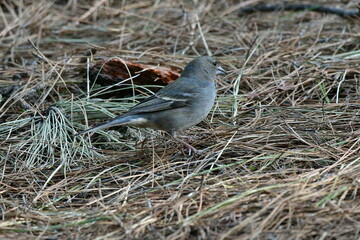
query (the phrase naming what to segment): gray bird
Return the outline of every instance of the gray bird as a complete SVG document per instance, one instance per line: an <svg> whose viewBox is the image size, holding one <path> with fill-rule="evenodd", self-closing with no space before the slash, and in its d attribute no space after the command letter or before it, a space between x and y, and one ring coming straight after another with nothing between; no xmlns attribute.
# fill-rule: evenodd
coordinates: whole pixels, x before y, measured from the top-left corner
<svg viewBox="0 0 360 240"><path fill-rule="evenodd" d="M77 135L83 134L105 128L116 126L135 126L143 128L149 128L166 131L177 140L195 152L197 152L196 149L184 141L176 137L176 133L199 123L207 116L213 106L216 95L215 82L215 78L217 74L225 74L224 70L213 57L203 56L193 60L187 65L179 78L163 88L154 95L146 99L133 107L127 112L115 118L97 126L76 134Z"/></svg>

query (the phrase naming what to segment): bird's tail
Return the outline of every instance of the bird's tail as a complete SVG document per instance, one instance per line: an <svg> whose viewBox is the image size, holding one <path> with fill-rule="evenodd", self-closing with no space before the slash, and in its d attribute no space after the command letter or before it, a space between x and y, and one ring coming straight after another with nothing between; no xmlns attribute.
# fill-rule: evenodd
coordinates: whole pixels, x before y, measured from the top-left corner
<svg viewBox="0 0 360 240"><path fill-rule="evenodd" d="M76 136L91 132L101 129L107 128L115 126L128 125L130 125L133 120L134 120L133 116L122 116L108 121L92 128L88 129L84 131L79 132L73 135Z"/></svg>

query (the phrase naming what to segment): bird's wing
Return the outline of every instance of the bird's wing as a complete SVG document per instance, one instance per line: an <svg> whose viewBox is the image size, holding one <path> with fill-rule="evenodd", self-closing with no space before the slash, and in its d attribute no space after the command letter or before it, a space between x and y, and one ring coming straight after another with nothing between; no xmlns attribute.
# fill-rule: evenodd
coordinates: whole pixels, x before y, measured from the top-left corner
<svg viewBox="0 0 360 240"><path fill-rule="evenodd" d="M192 100L194 96L198 94L197 91L198 86L194 84L194 80L182 77L173 82L168 85L156 93L155 95L148 98L131 108L127 114L146 113L157 112L177 108L185 107L191 105Z"/></svg>
<svg viewBox="0 0 360 240"><path fill-rule="evenodd" d="M189 105L190 103L189 99L184 96L180 94L169 96L163 94L155 95L148 98L131 108L127 114L147 113L156 112L167 110L171 109L184 107Z"/></svg>

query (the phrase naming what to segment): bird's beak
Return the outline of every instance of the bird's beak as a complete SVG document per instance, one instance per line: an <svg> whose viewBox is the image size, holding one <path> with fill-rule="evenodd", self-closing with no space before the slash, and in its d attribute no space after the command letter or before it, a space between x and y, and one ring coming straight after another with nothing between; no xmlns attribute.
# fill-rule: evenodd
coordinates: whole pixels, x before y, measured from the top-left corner
<svg viewBox="0 0 360 240"><path fill-rule="evenodd" d="M223 75L227 74L225 70L219 65L217 68L216 73L218 75Z"/></svg>

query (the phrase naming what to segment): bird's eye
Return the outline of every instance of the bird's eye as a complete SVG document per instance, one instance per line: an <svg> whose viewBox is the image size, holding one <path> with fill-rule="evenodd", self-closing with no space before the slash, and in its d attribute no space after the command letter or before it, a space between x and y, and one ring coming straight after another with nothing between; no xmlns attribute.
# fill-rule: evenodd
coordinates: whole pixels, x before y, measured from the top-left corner
<svg viewBox="0 0 360 240"><path fill-rule="evenodd" d="M213 62L214 67L215 66L219 65L218 64L218 63L215 59Z"/></svg>

